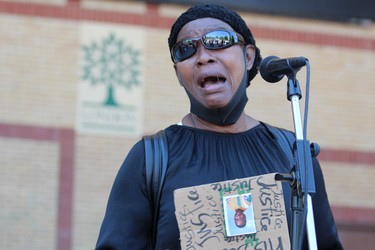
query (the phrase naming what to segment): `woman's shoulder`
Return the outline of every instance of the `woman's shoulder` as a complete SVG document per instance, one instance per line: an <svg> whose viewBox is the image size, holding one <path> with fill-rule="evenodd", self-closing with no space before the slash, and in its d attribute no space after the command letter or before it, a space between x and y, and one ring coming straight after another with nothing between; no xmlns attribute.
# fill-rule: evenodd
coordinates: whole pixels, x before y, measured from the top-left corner
<svg viewBox="0 0 375 250"><path fill-rule="evenodd" d="M123 162L119 171L119 174L122 175L124 171L127 175L129 171L134 173L137 172L142 173L142 167L144 163L145 154L144 151L143 141L139 139L132 147L127 154Z"/></svg>

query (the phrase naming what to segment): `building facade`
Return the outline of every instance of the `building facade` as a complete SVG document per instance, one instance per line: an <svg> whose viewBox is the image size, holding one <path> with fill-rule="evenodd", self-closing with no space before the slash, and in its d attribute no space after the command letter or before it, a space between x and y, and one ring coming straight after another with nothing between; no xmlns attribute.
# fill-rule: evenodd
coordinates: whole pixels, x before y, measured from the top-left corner
<svg viewBox="0 0 375 250"><path fill-rule="evenodd" d="M64 250L93 249L96 241L111 186L118 170L128 151L143 135L153 133L181 120L182 116L189 111L188 98L176 79L168 50L167 40L170 26L186 6L162 4L148 4L141 1L89 0L26 0L8 1L0 0L0 204L0 249L53 249ZM375 189L371 188L375 181L375 132L373 126L375 119L375 28L374 24L361 25L281 17L242 12L241 14L251 28L264 57L271 55L282 57L304 56L308 58L311 66L311 82L308 139L319 143L321 150L319 157L325 176L328 195L345 249L371 249L375 242ZM293 130L290 102L286 98L286 84L282 81L276 84L268 84L258 75L248 89L249 102L246 111L259 120ZM297 75L304 93L306 72L303 68Z"/></svg>

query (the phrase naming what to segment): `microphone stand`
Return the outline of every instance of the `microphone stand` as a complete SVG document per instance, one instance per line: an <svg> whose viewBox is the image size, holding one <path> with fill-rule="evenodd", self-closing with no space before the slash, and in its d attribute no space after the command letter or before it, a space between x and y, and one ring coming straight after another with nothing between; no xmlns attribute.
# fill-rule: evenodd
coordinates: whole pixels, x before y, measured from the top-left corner
<svg viewBox="0 0 375 250"><path fill-rule="evenodd" d="M315 144L309 144L309 141L304 138L300 112L299 101L302 97L298 80L296 78L296 74L300 67L288 75L288 82L287 99L291 102L296 140L293 146L294 156L294 166L289 174L276 174L275 179L281 181L288 181L292 189L291 205L292 215L292 221L291 240L292 250L301 250L304 236L305 221L308 237L309 249L313 250L317 249L316 237L312 203L311 196L310 194L315 193L315 184L312 163L312 156L316 156L319 152L315 152Z"/></svg>

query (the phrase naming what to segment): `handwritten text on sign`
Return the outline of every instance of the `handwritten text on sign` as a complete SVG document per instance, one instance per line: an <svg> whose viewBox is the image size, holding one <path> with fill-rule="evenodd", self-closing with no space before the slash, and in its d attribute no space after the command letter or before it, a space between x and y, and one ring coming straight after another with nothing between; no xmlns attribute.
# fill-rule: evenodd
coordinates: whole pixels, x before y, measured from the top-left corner
<svg viewBox="0 0 375 250"><path fill-rule="evenodd" d="M274 181L274 173L258 176L191 187L179 189L174 192L175 212L180 232L181 244L181 248L188 250L203 249L207 250L212 249L218 250L235 249L253 249L257 250L264 249L290 249L290 247L285 209L281 183ZM228 196L247 194L245 193L251 193L254 214L256 233L231 236L227 236L223 208L223 197Z"/></svg>

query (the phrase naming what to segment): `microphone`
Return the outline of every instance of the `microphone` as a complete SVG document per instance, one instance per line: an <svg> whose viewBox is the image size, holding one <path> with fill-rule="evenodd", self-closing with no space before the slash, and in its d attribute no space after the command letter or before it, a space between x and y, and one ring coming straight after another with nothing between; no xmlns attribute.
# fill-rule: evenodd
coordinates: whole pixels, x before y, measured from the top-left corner
<svg viewBox="0 0 375 250"><path fill-rule="evenodd" d="M302 67L306 65L307 58L303 57L296 57L281 59L275 56L268 56L261 62L259 71L263 79L268 82L273 83L280 81L284 76L297 71Z"/></svg>

